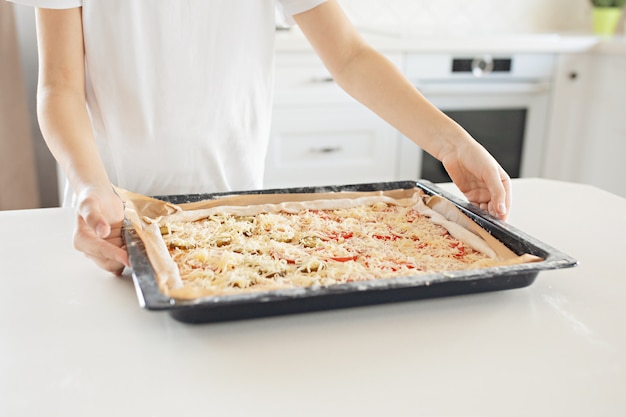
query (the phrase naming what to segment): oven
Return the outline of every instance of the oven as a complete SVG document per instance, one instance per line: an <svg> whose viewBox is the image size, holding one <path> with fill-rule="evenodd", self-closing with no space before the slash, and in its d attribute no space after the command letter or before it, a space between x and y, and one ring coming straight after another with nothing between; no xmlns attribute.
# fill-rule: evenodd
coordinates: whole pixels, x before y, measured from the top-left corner
<svg viewBox="0 0 626 417"><path fill-rule="evenodd" d="M541 177L546 135L547 116L555 61L554 54L521 54L479 54L475 55L425 54L409 55L406 62L406 73L410 81L435 105L462 126L494 156L511 177ZM404 137L400 152L399 177L421 178L437 182L451 181L441 163L427 153L421 151Z"/></svg>

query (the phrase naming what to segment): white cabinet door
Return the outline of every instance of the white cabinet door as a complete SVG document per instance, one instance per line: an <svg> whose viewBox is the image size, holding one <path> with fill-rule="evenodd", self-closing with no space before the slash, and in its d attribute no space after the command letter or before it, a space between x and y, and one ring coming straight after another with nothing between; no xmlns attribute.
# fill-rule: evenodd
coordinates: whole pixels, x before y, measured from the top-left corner
<svg viewBox="0 0 626 417"><path fill-rule="evenodd" d="M360 105L350 104L335 104L322 107L279 107L274 109L273 126L266 162L265 188L322 185L338 185L356 183L392 181L396 179L399 134L385 122Z"/></svg>
<svg viewBox="0 0 626 417"><path fill-rule="evenodd" d="M626 55L598 55L593 58L593 87L583 99L586 104L586 113L590 123L586 126L585 139L581 152L583 156L580 174L583 182L597 186L622 196L626 198L626 166L624 158L626 154L626 80Z"/></svg>
<svg viewBox="0 0 626 417"><path fill-rule="evenodd" d="M626 84L623 79L626 72L626 55L588 54L567 54L560 57L555 83L548 144L545 161L544 170L548 178L585 183L596 186L626 198L626 165L623 158L626 153Z"/></svg>
<svg viewBox="0 0 626 417"><path fill-rule="evenodd" d="M349 96L337 86L314 52L296 53L282 53L277 55L275 105L273 110L272 129L268 150L264 184L265 188L329 185L393 181L398 179L398 165L400 134L378 116ZM401 55L389 57L396 65L401 65Z"/></svg>

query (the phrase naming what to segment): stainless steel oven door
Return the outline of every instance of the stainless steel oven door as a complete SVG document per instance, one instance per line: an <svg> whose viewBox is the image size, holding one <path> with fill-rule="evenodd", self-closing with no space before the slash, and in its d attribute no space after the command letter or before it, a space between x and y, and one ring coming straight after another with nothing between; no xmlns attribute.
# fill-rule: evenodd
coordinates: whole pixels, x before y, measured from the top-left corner
<svg viewBox="0 0 626 417"><path fill-rule="evenodd" d="M491 153L512 177L538 177L542 175L542 164L546 131L547 115L550 93L550 82L535 80L527 82L506 80L479 80L446 80L438 82L421 82L416 86L430 101L462 126ZM446 182L450 180L441 164L431 156L422 151L404 137L400 149L400 159L398 176L402 178L422 178L437 182Z"/></svg>

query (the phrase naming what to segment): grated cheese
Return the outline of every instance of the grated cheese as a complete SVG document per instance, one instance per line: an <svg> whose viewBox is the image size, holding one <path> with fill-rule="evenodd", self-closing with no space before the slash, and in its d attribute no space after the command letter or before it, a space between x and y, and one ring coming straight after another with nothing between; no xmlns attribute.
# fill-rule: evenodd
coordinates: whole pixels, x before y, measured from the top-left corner
<svg viewBox="0 0 626 417"><path fill-rule="evenodd" d="M434 223L410 204L404 205L381 201L370 204L334 209L303 209L296 212L283 210L243 215L231 212L214 211L205 218L194 221L175 221L161 225L160 231L171 256L178 268L184 286L214 292L244 291L334 284L488 266L491 261L490 256L477 251L451 235L446 228Z"/></svg>

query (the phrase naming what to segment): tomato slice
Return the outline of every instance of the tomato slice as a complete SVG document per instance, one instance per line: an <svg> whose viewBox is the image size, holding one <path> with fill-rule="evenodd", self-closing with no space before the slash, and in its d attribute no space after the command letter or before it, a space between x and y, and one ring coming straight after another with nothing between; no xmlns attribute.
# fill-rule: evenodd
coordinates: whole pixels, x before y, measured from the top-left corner
<svg viewBox="0 0 626 417"><path fill-rule="evenodd" d="M412 223L417 220L421 217L421 214L417 211L412 209L406 212L406 220L408 223Z"/></svg>
<svg viewBox="0 0 626 417"><path fill-rule="evenodd" d="M342 232L338 233L334 233L328 234L326 235L329 241L330 240L336 240L345 239L343 240L349 239L353 237L353 232Z"/></svg>
<svg viewBox="0 0 626 417"><path fill-rule="evenodd" d="M416 269L416 266L413 264L406 261L391 261L397 265L398 266L392 267L391 266L392 271L396 272L403 268L403 267L407 269Z"/></svg>
<svg viewBox="0 0 626 417"><path fill-rule="evenodd" d="M381 235L375 234L371 236L373 237L380 240L387 241L394 241L400 238L400 236L394 235Z"/></svg>
<svg viewBox="0 0 626 417"><path fill-rule="evenodd" d="M342 262L355 261L358 259L358 255L353 255L355 256L337 257L330 257L329 259L339 262Z"/></svg>
<svg viewBox="0 0 626 417"><path fill-rule="evenodd" d="M278 253L274 252L272 253L271 254L272 258L276 259L277 260L282 260L286 261L287 264L294 264L297 262L293 259L287 258Z"/></svg>

